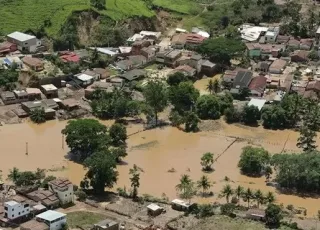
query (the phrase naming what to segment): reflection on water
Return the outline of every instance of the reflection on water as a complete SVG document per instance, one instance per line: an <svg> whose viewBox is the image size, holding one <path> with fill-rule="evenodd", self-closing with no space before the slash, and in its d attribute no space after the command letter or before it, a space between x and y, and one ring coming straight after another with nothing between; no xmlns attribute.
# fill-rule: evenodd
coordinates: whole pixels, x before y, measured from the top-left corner
<svg viewBox="0 0 320 230"><path fill-rule="evenodd" d="M142 168L141 178L139 192L160 196L164 193L170 198L176 198L175 187L182 174L189 174L193 180L198 180L203 174L200 163L201 155L206 152L213 152L216 156L222 154L214 164L214 172L207 174L211 181L215 182L212 189L215 195L211 198L194 198L201 202L216 201L220 190L226 183L223 178L229 177L234 188L239 184L243 186L264 191L275 191L274 188L265 185L265 178L249 178L240 174L237 166L242 148L248 144L261 145L272 153L278 153L282 151L294 152L299 150L295 146L298 134L292 131L268 131L261 128L253 128L226 124L222 122L222 127L219 131L188 134L171 127L142 132L132 135L128 140L128 156L124 159L127 164L118 165L119 177L117 187L131 187L128 174L131 167L135 164ZM67 176L74 184L79 184L85 173L83 166L69 161L65 158L68 148L63 142L61 131L65 126L67 122L50 121L42 125L37 125L26 123L0 127L0 152L1 156L0 167L3 173L5 179L10 169L17 167L22 170L34 170L38 168L52 169L48 173L60 176ZM315 215L320 205L320 200L311 198L304 198L288 195L277 194L277 203L291 204L297 207L307 207L309 216ZM128 129L128 135L143 129L141 125L130 125ZM242 137L242 141L236 142L226 151L227 147L234 141L234 137ZM28 143L28 155L26 155L26 143ZM111 121L102 123L111 125ZM167 171L173 168L175 172Z"/></svg>

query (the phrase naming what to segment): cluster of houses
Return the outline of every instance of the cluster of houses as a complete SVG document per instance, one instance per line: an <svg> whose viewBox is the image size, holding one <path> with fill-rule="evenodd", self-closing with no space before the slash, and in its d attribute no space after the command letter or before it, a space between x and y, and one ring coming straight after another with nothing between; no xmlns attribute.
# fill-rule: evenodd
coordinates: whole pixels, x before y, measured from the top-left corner
<svg viewBox="0 0 320 230"><path fill-rule="evenodd" d="M4 188L8 185L0 184L0 192L3 201L0 205L0 223L2 227L11 226L16 227L20 225L20 230L60 230L63 225L66 224L66 214L52 210L61 206L69 204L74 202L74 196L73 185L69 180L62 178L58 178L48 183L50 189L46 190L41 190L36 187L24 187L13 189L12 187Z"/></svg>
<svg viewBox="0 0 320 230"><path fill-rule="evenodd" d="M320 83L317 78L320 73L316 63L314 63L308 58L313 49L319 55L317 47L320 34L320 29L317 30L314 38L299 39L279 34L279 26L264 27L260 26L243 25L238 29L247 48L247 54L251 61L251 66L249 69L237 68L232 70L228 70L224 73L222 81L224 86L229 89L231 93L236 95L240 93L243 88L248 88L250 92L251 97L261 99L266 103L280 102L285 94L291 92L296 92L305 97L317 97L320 90Z"/></svg>

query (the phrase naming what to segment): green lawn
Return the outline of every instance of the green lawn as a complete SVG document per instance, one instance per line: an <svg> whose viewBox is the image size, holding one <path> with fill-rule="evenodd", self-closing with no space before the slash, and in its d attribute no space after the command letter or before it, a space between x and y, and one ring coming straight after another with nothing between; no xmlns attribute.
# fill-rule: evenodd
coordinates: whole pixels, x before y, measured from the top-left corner
<svg viewBox="0 0 320 230"><path fill-rule="evenodd" d="M52 23L51 27L47 28L47 33L51 36L55 36L59 31L61 27L72 12L80 11L90 9L89 0L23 0L15 1L0 0L0 28L6 34L15 31L24 31L30 29L36 29L40 27L45 19L50 19ZM154 12L148 9L143 0L106 0L106 10L99 12L108 16L114 20L124 19L133 16L143 16L150 17L154 15Z"/></svg>
<svg viewBox="0 0 320 230"><path fill-rule="evenodd" d="M67 215L67 221L68 225L70 228L74 228L78 226L85 228L86 227L92 227L92 225L97 223L102 220L106 219L106 217L105 216L101 214L88 212L82 211L77 211L79 212L75 212L69 213Z"/></svg>
<svg viewBox="0 0 320 230"><path fill-rule="evenodd" d="M199 4L192 0L153 0L153 4L157 6L161 7L168 10L177 12L185 14L190 14L192 10L193 11L197 10L201 11Z"/></svg>

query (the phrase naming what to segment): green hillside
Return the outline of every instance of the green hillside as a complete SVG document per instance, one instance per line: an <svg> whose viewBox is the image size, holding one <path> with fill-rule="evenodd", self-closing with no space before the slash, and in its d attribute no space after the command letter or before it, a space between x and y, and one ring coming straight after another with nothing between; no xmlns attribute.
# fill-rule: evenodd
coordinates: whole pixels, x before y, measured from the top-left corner
<svg viewBox="0 0 320 230"><path fill-rule="evenodd" d="M49 36L55 36L68 17L72 12L90 9L90 0L21 0L17 1L7 0L0 0L0 30L5 33L9 33L15 31L24 31L28 29L36 29L40 27L46 19L50 19L52 25L46 29ZM154 15L154 14L145 4L143 0L106 0L106 9L98 13L100 13L108 16L114 20L124 19L133 16L143 16L150 17Z"/></svg>

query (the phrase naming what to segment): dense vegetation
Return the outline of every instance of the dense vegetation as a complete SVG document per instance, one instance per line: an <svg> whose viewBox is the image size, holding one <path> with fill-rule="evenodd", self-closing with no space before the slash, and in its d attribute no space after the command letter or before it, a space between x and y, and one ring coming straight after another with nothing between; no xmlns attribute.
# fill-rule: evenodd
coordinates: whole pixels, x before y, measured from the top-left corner
<svg viewBox="0 0 320 230"><path fill-rule="evenodd" d="M33 109L30 113L30 117L31 121L38 124L43 123L46 121L46 116L44 108L35 108L37 109Z"/></svg>
<svg viewBox="0 0 320 230"><path fill-rule="evenodd" d="M320 190L320 157L319 152L309 152L311 153L293 154L277 154L273 156L272 160L276 173L276 180L281 187L293 190L297 190L299 192L311 192L318 193Z"/></svg>
<svg viewBox="0 0 320 230"><path fill-rule="evenodd" d="M15 70L14 66L13 68L12 68L8 70L0 70L0 87L4 89L5 90L13 90L15 88L15 84L18 80L19 73L16 71Z"/></svg>

